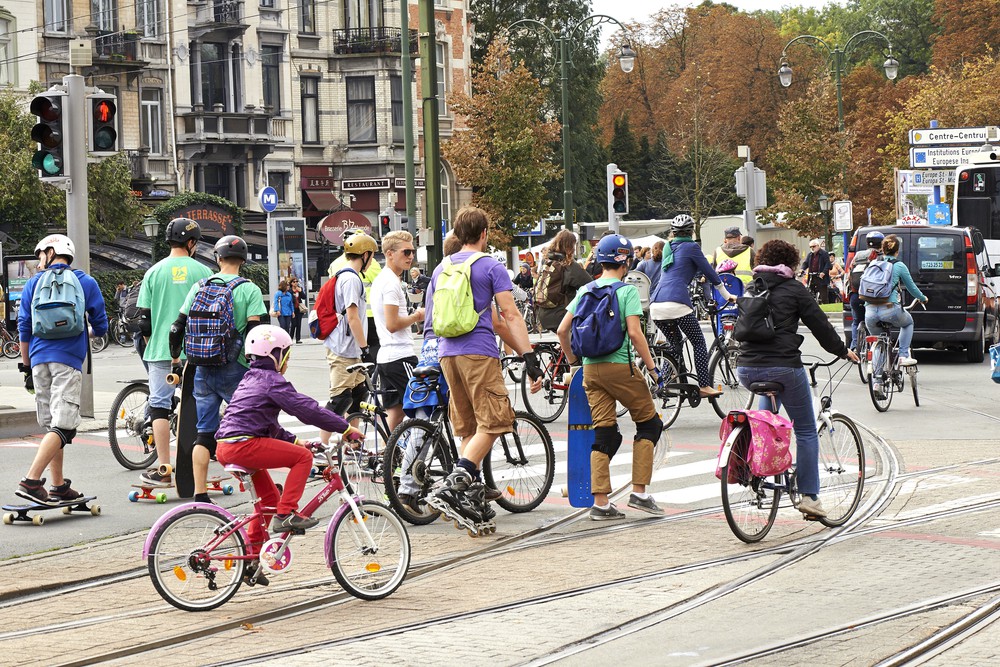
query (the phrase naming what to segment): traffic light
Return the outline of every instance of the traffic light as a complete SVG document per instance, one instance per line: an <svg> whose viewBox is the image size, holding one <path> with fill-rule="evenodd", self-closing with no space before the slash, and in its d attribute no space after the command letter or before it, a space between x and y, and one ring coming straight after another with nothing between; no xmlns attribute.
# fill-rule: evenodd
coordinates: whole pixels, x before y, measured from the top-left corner
<svg viewBox="0 0 1000 667"><path fill-rule="evenodd" d="M392 231L391 226L391 215L383 213L379 218L380 222L380 237L383 238Z"/></svg>
<svg viewBox="0 0 1000 667"><path fill-rule="evenodd" d="M63 111L68 94L58 91L48 91L34 97L30 104L30 112L38 117L38 121L32 128L30 137L39 144L32 158L32 164L39 172L39 176L43 181L69 176L68 166L64 154L64 150L67 138L64 130Z"/></svg>
<svg viewBox="0 0 1000 667"><path fill-rule="evenodd" d="M108 93L95 93L87 96L87 106L89 113L89 152L95 156L109 156L118 153L117 111L116 96Z"/></svg>
<svg viewBox="0 0 1000 667"><path fill-rule="evenodd" d="M628 175L624 172L618 171L611 175L611 192L612 208L615 213L623 215L629 213L628 194Z"/></svg>

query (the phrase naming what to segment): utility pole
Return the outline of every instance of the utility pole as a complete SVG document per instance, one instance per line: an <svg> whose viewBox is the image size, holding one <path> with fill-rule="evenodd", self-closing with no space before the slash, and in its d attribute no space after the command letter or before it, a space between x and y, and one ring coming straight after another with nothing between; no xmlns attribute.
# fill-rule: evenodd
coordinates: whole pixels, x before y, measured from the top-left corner
<svg viewBox="0 0 1000 667"><path fill-rule="evenodd" d="M406 213L408 220L408 231L416 238L416 198L414 158L413 109L412 84L412 60L410 54L409 10L409 0L402 0L400 21L401 29L401 57L402 99L404 115L403 121L404 141L404 161L406 209Z"/></svg>
<svg viewBox="0 0 1000 667"><path fill-rule="evenodd" d="M419 0L419 10L420 14L419 33L421 68L421 80L424 144L426 228L432 231L430 243L428 247L428 272L433 271L442 260L443 247L441 212L439 109L437 97L436 39L434 13L434 0Z"/></svg>

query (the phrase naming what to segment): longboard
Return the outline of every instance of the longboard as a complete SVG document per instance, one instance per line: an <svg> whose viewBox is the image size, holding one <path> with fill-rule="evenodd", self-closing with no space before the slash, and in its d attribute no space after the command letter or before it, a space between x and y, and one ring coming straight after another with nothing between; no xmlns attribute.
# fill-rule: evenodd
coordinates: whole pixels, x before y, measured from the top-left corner
<svg viewBox="0 0 1000 667"><path fill-rule="evenodd" d="M175 488L174 485L160 486L155 486L138 483L130 485L134 488L139 490L130 492L128 496L129 501L134 502L141 500L152 500L161 504L166 502L167 498L166 489ZM234 493L234 488L231 484L222 484L228 478L222 477L210 477L207 481L207 490L220 492L227 496Z"/></svg>
<svg viewBox="0 0 1000 667"><path fill-rule="evenodd" d="M593 497L591 491L591 471L590 460L594 436L591 411L583 385L583 367L574 368L569 388L568 463L567 482L569 503L574 507L589 507L593 505Z"/></svg>
<svg viewBox="0 0 1000 667"><path fill-rule="evenodd" d="M177 407L177 438L176 457L173 474L178 498L191 498L194 494L194 482L192 462L192 452L198 434L197 429L197 408L193 390L196 367L186 363L180 378L173 374L168 377L168 382L176 385L179 381L181 389L181 395L180 402Z"/></svg>
<svg viewBox="0 0 1000 667"><path fill-rule="evenodd" d="M75 512L81 513L85 512L95 516L100 515L101 509L98 504L88 505L91 501L95 500L97 496L84 496L75 500L62 502L52 505L37 503L30 503L22 505L3 505L2 510L7 513L3 515L3 523L10 526L16 522L25 522L40 526L46 521L42 515L29 516L29 512L36 512L61 508L64 515L69 515Z"/></svg>

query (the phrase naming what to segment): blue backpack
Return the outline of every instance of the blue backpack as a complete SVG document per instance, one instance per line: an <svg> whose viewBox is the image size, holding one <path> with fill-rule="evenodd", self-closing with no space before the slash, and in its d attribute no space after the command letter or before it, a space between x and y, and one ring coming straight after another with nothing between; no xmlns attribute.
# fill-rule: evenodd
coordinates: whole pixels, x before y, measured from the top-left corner
<svg viewBox="0 0 1000 667"><path fill-rule="evenodd" d="M214 277L201 280L198 284L199 288L189 311L184 342L185 353L189 362L196 366L224 366L238 357L243 341L235 323L233 293L238 286L249 281L239 277L227 282L221 278Z"/></svg>
<svg viewBox="0 0 1000 667"><path fill-rule="evenodd" d="M895 260L885 259L877 259L870 262L864 270L861 277L858 292L859 298L867 303L878 305L884 304L889 302L892 292L893 264Z"/></svg>
<svg viewBox="0 0 1000 667"><path fill-rule="evenodd" d="M605 286L588 285L577 302L571 324L571 348L575 356L593 358L609 355L618 350L625 340L625 328L616 293L618 289L626 285L621 280Z"/></svg>
<svg viewBox="0 0 1000 667"><path fill-rule="evenodd" d="M76 337L83 333L86 327L86 303L83 288L73 270L69 268L44 270L35 286L31 302L32 336L52 340Z"/></svg>

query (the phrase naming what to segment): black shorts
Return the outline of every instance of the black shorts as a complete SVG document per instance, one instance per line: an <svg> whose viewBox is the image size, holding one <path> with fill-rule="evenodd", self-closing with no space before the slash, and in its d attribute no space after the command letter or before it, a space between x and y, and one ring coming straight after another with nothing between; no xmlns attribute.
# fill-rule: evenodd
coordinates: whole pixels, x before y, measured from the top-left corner
<svg viewBox="0 0 1000 667"><path fill-rule="evenodd" d="M417 356L413 356L378 365L378 374L381 384L382 393L379 397L384 408L388 408L401 405L406 387L412 372L412 368L418 364Z"/></svg>
<svg viewBox="0 0 1000 667"><path fill-rule="evenodd" d="M368 396L368 391L365 383L363 382L352 389L346 389L336 396L331 398L326 407L330 410L342 416L344 416L360 410L360 403L367 400Z"/></svg>

